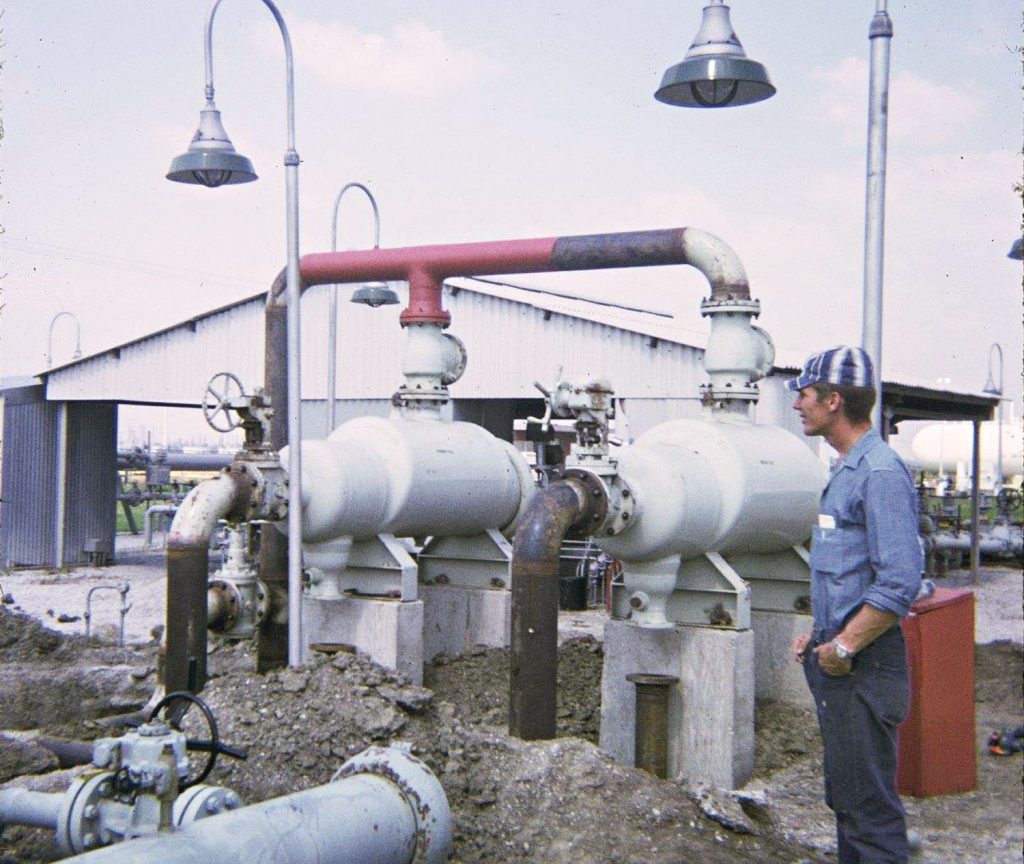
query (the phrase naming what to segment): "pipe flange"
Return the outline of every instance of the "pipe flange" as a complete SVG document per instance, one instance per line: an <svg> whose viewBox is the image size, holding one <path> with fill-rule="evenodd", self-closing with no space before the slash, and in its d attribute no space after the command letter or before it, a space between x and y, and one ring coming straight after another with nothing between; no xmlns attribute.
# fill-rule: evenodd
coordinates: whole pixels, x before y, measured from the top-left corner
<svg viewBox="0 0 1024 864"><path fill-rule="evenodd" d="M702 300L700 307L702 317L721 312L729 312L747 314L758 317L761 311L761 305L759 300L749 298L745 299L728 297L717 298L713 296Z"/></svg>
<svg viewBox="0 0 1024 864"><path fill-rule="evenodd" d="M224 633L232 630L236 625L243 611L243 599L239 590L232 581L221 579L213 579L208 584L208 593L213 595L208 602L212 613L208 625L209 629L215 632Z"/></svg>
<svg viewBox="0 0 1024 864"><path fill-rule="evenodd" d="M563 472L562 478L575 480L582 485L587 496L587 511L590 515L584 523L575 525L567 532L567 536L581 535L586 536L592 536L598 533L607 519L609 510L609 493L608 488L602 479L594 472L578 468L569 468Z"/></svg>
<svg viewBox="0 0 1024 864"><path fill-rule="evenodd" d="M416 826L415 849L410 864L443 864L448 860L452 839L452 819L449 803L440 782L423 762L411 755L411 745L395 741L390 747L371 747L344 763L332 778L332 782L358 774L369 773L380 777L394 785L413 813Z"/></svg>
<svg viewBox="0 0 1024 864"><path fill-rule="evenodd" d="M90 775L82 775L74 779L65 794L58 811L55 833L55 838L61 851L67 856L84 852L106 844L100 837L101 819L99 805L110 793L114 776L113 772L103 771Z"/></svg>
<svg viewBox="0 0 1024 864"><path fill-rule="evenodd" d="M181 826L228 811L237 809L244 805L242 800L233 790L223 787L204 784L198 784L187 789L175 799L172 812L172 823L176 826Z"/></svg>

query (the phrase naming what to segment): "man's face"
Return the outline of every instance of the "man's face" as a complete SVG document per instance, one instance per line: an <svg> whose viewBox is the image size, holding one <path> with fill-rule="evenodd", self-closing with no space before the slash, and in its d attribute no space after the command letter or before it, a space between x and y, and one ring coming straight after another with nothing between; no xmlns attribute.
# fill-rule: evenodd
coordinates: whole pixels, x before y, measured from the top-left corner
<svg viewBox="0 0 1024 864"><path fill-rule="evenodd" d="M838 398L838 394L832 393L820 398L815 390L811 387L804 387L799 392L793 406L795 410L799 412L803 425L803 433L809 436L827 435L835 416L835 411L830 405L831 400Z"/></svg>

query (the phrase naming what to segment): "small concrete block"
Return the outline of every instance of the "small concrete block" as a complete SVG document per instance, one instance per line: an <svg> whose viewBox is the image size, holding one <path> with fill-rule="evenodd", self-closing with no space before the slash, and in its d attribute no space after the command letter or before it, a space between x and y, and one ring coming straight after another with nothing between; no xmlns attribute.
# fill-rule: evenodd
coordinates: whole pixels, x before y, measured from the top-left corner
<svg viewBox="0 0 1024 864"><path fill-rule="evenodd" d="M307 659L311 652L308 646L317 643L339 643L349 645L366 654L382 666L405 675L415 684L421 684L423 677L423 620L424 610L422 601L407 602L347 597L336 600L320 600L304 597L302 606L303 624L303 660Z"/></svg>
<svg viewBox="0 0 1024 864"><path fill-rule="evenodd" d="M605 627L605 658L602 683L601 749L619 762L634 766L635 726L635 687L625 676L640 672L679 676L681 684L669 690L668 777L720 788L738 788L750 778L754 765L754 645L752 632L685 626L657 629L639 627L626 621L611 620Z"/></svg>
<svg viewBox="0 0 1024 864"><path fill-rule="evenodd" d="M510 644L511 622L511 592L504 590L471 588L448 585L420 585L420 598L424 605L424 628L423 633L424 657L428 661L443 653L449 656L460 656L475 646L506 647Z"/></svg>
<svg viewBox="0 0 1024 864"><path fill-rule="evenodd" d="M802 666L793 659L792 643L798 635L809 633L812 628L812 619L809 615L780 612L756 611L752 613L755 648L755 694L757 700L772 700L802 708L814 708L813 699L807 686Z"/></svg>

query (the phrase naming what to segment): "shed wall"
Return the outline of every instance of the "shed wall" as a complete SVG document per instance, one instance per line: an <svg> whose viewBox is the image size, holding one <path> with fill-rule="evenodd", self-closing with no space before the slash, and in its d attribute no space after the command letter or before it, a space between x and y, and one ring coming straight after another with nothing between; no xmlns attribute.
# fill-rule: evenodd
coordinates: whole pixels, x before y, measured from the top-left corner
<svg viewBox="0 0 1024 864"><path fill-rule="evenodd" d="M4 567L27 566L55 566L56 489L58 405L43 401L42 386L7 391L4 395L2 459L3 467L0 485L0 559Z"/></svg>

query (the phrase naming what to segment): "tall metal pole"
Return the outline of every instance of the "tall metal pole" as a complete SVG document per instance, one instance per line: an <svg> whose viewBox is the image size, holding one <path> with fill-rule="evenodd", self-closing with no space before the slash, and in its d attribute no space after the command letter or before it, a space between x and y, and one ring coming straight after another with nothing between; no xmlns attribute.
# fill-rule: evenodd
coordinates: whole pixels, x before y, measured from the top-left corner
<svg viewBox="0 0 1024 864"><path fill-rule="evenodd" d="M1003 482L1002 457L1002 409L1003 383L1003 353L1000 343L994 343L990 346L988 379L983 391L998 396L999 400L997 404L997 423L996 438L997 446L996 467L994 477L996 493L1001 489ZM992 374L992 358L994 352L998 353L999 363L998 385L995 381Z"/></svg>
<svg viewBox="0 0 1024 864"><path fill-rule="evenodd" d="M271 0L261 0L276 20L283 40L286 58L287 149L284 158L286 185L286 231L287 253L286 278L286 335L288 414L288 649L288 664L295 667L302 662L301 590L302 586L301 477L300 300L299 252L298 169L300 159L295 148L294 69L292 46L287 27L281 13ZM212 101L213 91L212 47L212 26L215 14L222 0L214 0L208 15L205 35L207 90L207 99Z"/></svg>
<svg viewBox="0 0 1024 864"><path fill-rule="evenodd" d="M876 0L876 10L869 29L870 65L867 166L862 331L862 346L874 362L875 384L877 399L872 416L873 424L885 438L888 434L882 412L882 307L885 187L890 46L893 33L892 23L886 11L886 0Z"/></svg>

